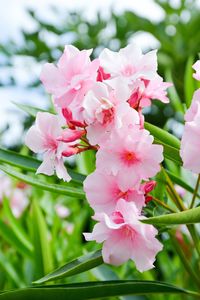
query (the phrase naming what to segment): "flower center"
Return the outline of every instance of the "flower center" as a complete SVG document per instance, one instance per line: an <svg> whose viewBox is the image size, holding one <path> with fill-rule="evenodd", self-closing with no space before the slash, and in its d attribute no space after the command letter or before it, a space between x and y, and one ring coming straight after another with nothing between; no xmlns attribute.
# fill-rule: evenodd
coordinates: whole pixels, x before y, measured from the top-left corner
<svg viewBox="0 0 200 300"><path fill-rule="evenodd" d="M139 159L134 152L129 151L125 151L125 152L121 154L121 158L124 163L128 166L130 166L139 162L140 161Z"/></svg>
<svg viewBox="0 0 200 300"><path fill-rule="evenodd" d="M122 75L124 75L124 76L128 77L134 74L135 70L133 66L132 65L129 65L125 66L125 67L122 71Z"/></svg>
<svg viewBox="0 0 200 300"><path fill-rule="evenodd" d="M103 124L105 125L111 123L114 119L114 109L113 107L109 109L103 111Z"/></svg>
<svg viewBox="0 0 200 300"><path fill-rule="evenodd" d="M121 224L124 223L124 219L121 213L117 211L115 212L113 212L112 215L112 221L117 224Z"/></svg>

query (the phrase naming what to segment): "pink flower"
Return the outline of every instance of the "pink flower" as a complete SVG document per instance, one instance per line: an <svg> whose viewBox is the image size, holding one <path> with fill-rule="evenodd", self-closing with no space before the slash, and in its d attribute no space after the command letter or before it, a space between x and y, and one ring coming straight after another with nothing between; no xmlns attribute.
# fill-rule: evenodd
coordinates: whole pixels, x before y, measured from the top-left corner
<svg viewBox="0 0 200 300"><path fill-rule="evenodd" d="M10 207L14 216L17 218L19 218L28 204L28 196L27 191L28 193L29 187L27 186L24 187L26 188L18 188L14 186L10 178L4 175L1 175L0 178L0 203L2 203L5 196L9 200L10 204Z"/></svg>
<svg viewBox="0 0 200 300"><path fill-rule="evenodd" d="M69 182L71 178L67 172L66 168L65 168L62 156L62 152L67 150L67 145L57 140L57 139L62 133L61 125L61 120L58 115L54 115L49 113L43 112L38 112L36 118L36 124L34 125L28 130L25 141L26 145L35 153L44 153L43 162L38 169L36 173L42 173L48 175L53 175L55 169L58 178L62 179Z"/></svg>
<svg viewBox="0 0 200 300"><path fill-rule="evenodd" d="M151 51L146 54L142 54L141 50L136 44L132 43L118 52L114 52L108 49L103 50L99 57L100 61L100 65L104 70L104 72L109 73L112 77L106 81L110 83L115 81L115 78L120 77L124 84L130 85L134 82L139 78L147 79L149 80L155 77L157 69L157 58L155 50Z"/></svg>
<svg viewBox="0 0 200 300"><path fill-rule="evenodd" d="M163 150L163 146L153 144L153 138L147 130L139 129L136 125L131 128L121 128L112 132L112 134L107 142L101 145L101 146L97 153L97 158L96 163L97 169L108 174L118 175L122 182L132 183L133 179L137 177L141 180L142 179L146 180L151 177L155 175L160 169L159 163L164 159L162 154Z"/></svg>
<svg viewBox="0 0 200 300"><path fill-rule="evenodd" d="M200 159L199 155L200 143L200 103L196 101L196 113L193 120L194 121L186 122L181 142L181 147L180 154L183 161L183 167L195 173L200 173Z"/></svg>
<svg viewBox="0 0 200 300"><path fill-rule="evenodd" d="M193 66L192 65L193 69L197 72L194 74L193 73L193 77L197 80L200 80L200 60L198 60L198 62L197 60Z"/></svg>
<svg viewBox="0 0 200 300"><path fill-rule="evenodd" d="M185 117L185 121L190 122L194 120L195 116L199 110L200 98L200 89L198 89L194 92L192 100L191 105L185 114L184 119Z"/></svg>
<svg viewBox="0 0 200 300"><path fill-rule="evenodd" d="M163 82L163 80L160 76L156 76L156 78L151 80L139 80L134 84L133 85L133 91L131 96L129 100L129 104L134 108L140 107L141 108L152 105L151 104L151 100L155 100L153 99L159 100L164 103L169 103L169 98L168 100L166 89L171 86L172 86L172 84L167 82Z"/></svg>
<svg viewBox="0 0 200 300"><path fill-rule="evenodd" d="M185 115L185 119L186 121L182 138L181 143L181 147L180 154L183 161L183 167L195 173L200 173L200 161L199 157L200 141L200 129L199 131L200 125L200 89L199 89L194 92L194 93L191 105L189 109L187 111Z"/></svg>
<svg viewBox="0 0 200 300"><path fill-rule="evenodd" d="M18 189L14 189L14 190L10 199L10 204L12 211L12 212L16 218L19 218L23 212L24 210L27 206L29 202L26 194L24 190Z"/></svg>
<svg viewBox="0 0 200 300"><path fill-rule="evenodd" d="M84 50L80 51L75 47L71 45L66 45L65 49L63 54L59 60L57 66L51 63L45 64L42 70L40 78L46 89L50 93L54 96L55 104L63 108L68 107L72 102L73 106L80 107L80 105L86 92L90 89L96 80L99 64L98 60L91 61L89 57L92 51L93 50Z"/></svg>
<svg viewBox="0 0 200 300"><path fill-rule="evenodd" d="M4 197L10 197L10 195L12 188L12 183L9 177L5 176L6 175L1 175L0 178L0 203L2 203Z"/></svg>
<svg viewBox="0 0 200 300"><path fill-rule="evenodd" d="M118 84L118 88L114 91L106 86L104 83L100 82L93 86L93 90L88 92L84 99L83 104L84 111L83 113L85 122L88 124L87 131L87 137L89 141L92 145L100 144L108 139L109 135L114 128L120 128L123 126L129 127L129 125L139 124L139 116L137 112L129 106L126 101L129 96L120 84L120 81Z"/></svg>
<svg viewBox="0 0 200 300"><path fill-rule="evenodd" d="M103 213L95 214L94 219L100 222L94 226L93 232L84 234L87 241L95 240L99 243L103 243L102 254L104 262L115 265L120 265L130 259L134 261L137 269L141 272L148 270L154 267L153 264L154 263L156 254L162 249L162 245L155 237L157 234L157 230L151 225L145 225L138 220L146 218L144 217L139 217L137 209L133 202L127 202L121 198L117 204L114 212L110 215Z"/></svg>
<svg viewBox="0 0 200 300"><path fill-rule="evenodd" d="M59 217L61 218L65 218L69 216L70 214L70 210L65 206L61 204L57 204L55 207L56 212Z"/></svg>
<svg viewBox="0 0 200 300"><path fill-rule="evenodd" d="M117 201L121 198L129 202L134 202L140 212L142 208L145 204L144 193L140 189L140 184L139 186L138 181L132 180L132 184L128 187L126 183L121 182L117 176L102 174L97 170L88 176L84 182L84 190L86 193L87 198L89 203L95 212L104 212L108 214L112 213L114 211Z"/></svg>

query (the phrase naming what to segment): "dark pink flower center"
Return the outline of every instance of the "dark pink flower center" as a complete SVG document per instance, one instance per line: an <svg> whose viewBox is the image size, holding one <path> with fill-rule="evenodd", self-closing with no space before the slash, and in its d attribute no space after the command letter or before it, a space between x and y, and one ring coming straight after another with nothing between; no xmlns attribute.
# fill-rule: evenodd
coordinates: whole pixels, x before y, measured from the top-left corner
<svg viewBox="0 0 200 300"><path fill-rule="evenodd" d="M114 107L111 108L106 110L103 110L103 124L106 125L110 123L114 120Z"/></svg>
<svg viewBox="0 0 200 300"><path fill-rule="evenodd" d="M117 211L115 212L113 212L112 215L112 221L117 224L121 224L124 223L124 219L121 213Z"/></svg>
<svg viewBox="0 0 200 300"><path fill-rule="evenodd" d="M48 149L49 150L53 150L53 151L57 150L58 145L58 141L56 141L53 137L46 135L45 139L44 148Z"/></svg>
<svg viewBox="0 0 200 300"><path fill-rule="evenodd" d="M139 162L140 161L139 159L134 152L130 151L126 151L121 154L121 158L124 164L127 164L125 165L130 166Z"/></svg>

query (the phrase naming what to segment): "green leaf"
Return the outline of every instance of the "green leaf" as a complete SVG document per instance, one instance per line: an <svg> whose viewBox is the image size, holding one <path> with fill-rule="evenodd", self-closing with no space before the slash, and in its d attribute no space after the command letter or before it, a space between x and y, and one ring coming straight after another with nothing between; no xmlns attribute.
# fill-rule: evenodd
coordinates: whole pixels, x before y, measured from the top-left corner
<svg viewBox="0 0 200 300"><path fill-rule="evenodd" d="M99 251L89 253L86 255L80 257L68 263L54 271L42 278L34 282L34 283L39 284L50 281L52 281L66 277L67 277L81 273L91 269L100 265L103 263L102 255L101 254L101 250L97 250Z"/></svg>
<svg viewBox="0 0 200 300"><path fill-rule="evenodd" d="M154 143L163 145L164 151L164 157L169 159L175 162L180 165L182 165L182 161L179 153L180 147L180 140L171 134L164 130L159 128L158 127L146 122L145 123L145 129L147 129L154 137Z"/></svg>
<svg viewBox="0 0 200 300"><path fill-rule="evenodd" d="M96 154L94 150L91 150L80 153L77 157L77 170L81 173L87 175L91 173L95 170L95 158Z"/></svg>
<svg viewBox="0 0 200 300"><path fill-rule="evenodd" d="M21 279L20 278L17 271L15 269L7 256L2 253L2 251L0 251L0 265L2 269L6 272L7 277L11 279L15 284L17 287L21 287L21 288L25 286Z"/></svg>
<svg viewBox="0 0 200 300"><path fill-rule="evenodd" d="M178 111L184 113L184 108L180 98L176 90L175 86L173 82L172 76L171 69L167 69L165 76L166 80L167 81L173 83L173 86L168 89L168 94L170 99L170 103L171 103L175 111Z"/></svg>
<svg viewBox="0 0 200 300"><path fill-rule="evenodd" d="M41 163L41 161L31 157L22 155L13 151L8 150L0 148L0 162L3 163L4 163L20 168L20 169L29 171L36 172L37 169ZM68 170L68 172L72 178L72 181L81 185L85 178L85 176L77 173L67 168Z"/></svg>
<svg viewBox="0 0 200 300"><path fill-rule="evenodd" d="M145 122L144 127L145 125L145 129L147 129L154 137L155 138L161 142L165 144L173 147L177 149L180 149L180 140L173 135L162 129L156 126L149 123Z"/></svg>
<svg viewBox="0 0 200 300"><path fill-rule="evenodd" d="M176 213L169 214L153 217L147 219L141 220L144 223L156 225L161 225L159 224L166 225L170 225L185 224L189 224L200 223L200 207L196 207L198 208L195 208L183 211Z"/></svg>
<svg viewBox="0 0 200 300"><path fill-rule="evenodd" d="M194 188L193 188L184 181L182 179L171 172L167 170L165 170L172 181L174 183L182 187L186 190L193 194L194 192ZM197 196L198 197L200 198L200 196L198 193Z"/></svg>
<svg viewBox="0 0 200 300"><path fill-rule="evenodd" d="M1 219L0 221L0 236L11 245L20 253L25 256L30 257L32 256L32 252L27 246L27 245L22 242L9 226L5 224Z"/></svg>
<svg viewBox="0 0 200 300"><path fill-rule="evenodd" d="M195 88L195 82L192 75L193 75L193 71L192 67L193 63L194 60L192 56L190 56L187 61L187 62L184 75L184 89L185 101L187 108L190 106L192 98Z"/></svg>
<svg viewBox="0 0 200 300"><path fill-rule="evenodd" d="M13 232L16 236L26 248L30 250L31 253L33 250L33 246L28 236L25 232L22 226L20 225L19 220L16 219L13 214L9 205L9 202L7 198L4 198L3 201L3 212L6 217L7 221L9 222L9 226L13 231Z"/></svg>
<svg viewBox="0 0 200 300"><path fill-rule="evenodd" d="M35 264L37 271L36 275L40 276L51 271L53 268L53 260L50 243L48 237L48 232L47 225L39 205L37 201L33 198L32 205L32 214L33 232L34 248L35 260Z"/></svg>
<svg viewBox="0 0 200 300"><path fill-rule="evenodd" d="M39 179L39 176L31 175L25 175L19 172L12 168L6 166L2 166L1 164L0 168L2 171L13 177L31 185L54 193L65 195L76 198L85 198L85 193L79 188L69 187L66 185L54 184L48 183Z"/></svg>
<svg viewBox="0 0 200 300"><path fill-rule="evenodd" d="M155 137L154 142L155 144L159 144L163 146L163 153L164 157L172 161L181 166L182 164L182 160L180 156L179 151L178 149L172 146L170 146L161 141L156 138Z"/></svg>
<svg viewBox="0 0 200 300"><path fill-rule="evenodd" d="M35 117L36 117L37 113L40 112L49 112L46 110L40 109L36 107L31 106L19 103L13 102L11 102L15 105L20 109L29 114L30 116Z"/></svg>
<svg viewBox="0 0 200 300"><path fill-rule="evenodd" d="M7 292L0 294L0 300L42 300L46 299L51 300L59 299L60 300L64 300L68 299L73 300L99 299L107 297L113 297L125 295L140 295L163 294L176 294L189 295L199 297L199 294L196 292L190 291L168 284L160 282L152 281L134 281L129 280L125 281L113 281L93 282L89 282L72 284L56 286L36 287Z"/></svg>
<svg viewBox="0 0 200 300"><path fill-rule="evenodd" d="M157 183L156 182L156 186L153 191L154 192L152 192L155 198L159 199L163 199L164 197L165 192L166 188L166 184L165 173L164 174L163 169L161 169L161 171L156 175L156 179L155 179Z"/></svg>

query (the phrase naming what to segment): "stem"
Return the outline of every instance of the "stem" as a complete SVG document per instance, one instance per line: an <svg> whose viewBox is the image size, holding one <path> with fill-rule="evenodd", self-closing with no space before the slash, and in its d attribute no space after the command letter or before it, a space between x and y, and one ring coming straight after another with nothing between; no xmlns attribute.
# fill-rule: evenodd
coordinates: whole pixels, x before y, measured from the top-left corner
<svg viewBox="0 0 200 300"><path fill-rule="evenodd" d="M187 225L187 227L189 231L195 246L197 252L200 258L200 250L199 237L197 235L194 225L190 224L192 225Z"/></svg>
<svg viewBox="0 0 200 300"><path fill-rule="evenodd" d="M175 189L173 184L170 178L163 167L162 167L164 174L165 174L168 187L171 193L169 194L173 195L173 198L172 199L176 205L178 209L182 211L187 209L185 208L187 207L185 207L181 198Z"/></svg>
<svg viewBox="0 0 200 300"><path fill-rule="evenodd" d="M158 199L151 195L151 196L153 200L154 201L169 211L173 213L176 213L176 211L170 207L164 202Z"/></svg>
<svg viewBox="0 0 200 300"><path fill-rule="evenodd" d="M171 233L170 235L171 239L175 249L181 260L183 264L183 265L188 273L197 285L198 287L200 286L200 282L199 278L193 270L193 268L192 268L190 263L185 256L184 251L183 253L182 249L176 239Z"/></svg>
<svg viewBox="0 0 200 300"><path fill-rule="evenodd" d="M200 175L199 173L197 180L195 188L192 199L191 203L189 208L193 208L195 201L197 195L200 182Z"/></svg>
<svg viewBox="0 0 200 300"><path fill-rule="evenodd" d="M176 205L181 211L186 210L186 209L183 203L181 198L176 191L170 178L164 169L163 167L163 171L165 174L168 186L167 185L167 190L170 196ZM187 227L189 231L191 236L194 243L194 245L199 256L200 258L200 248L199 239L196 232L194 225L187 225ZM198 190L198 187L197 188ZM196 188L195 189L196 191Z"/></svg>

